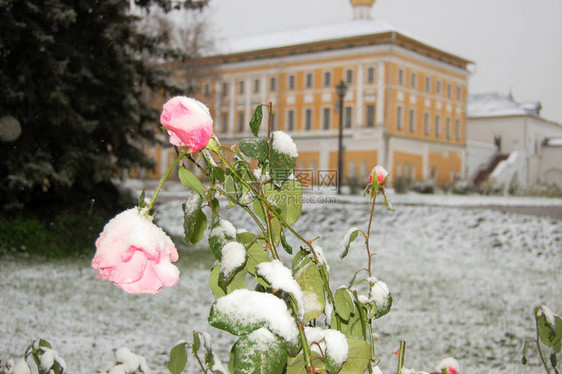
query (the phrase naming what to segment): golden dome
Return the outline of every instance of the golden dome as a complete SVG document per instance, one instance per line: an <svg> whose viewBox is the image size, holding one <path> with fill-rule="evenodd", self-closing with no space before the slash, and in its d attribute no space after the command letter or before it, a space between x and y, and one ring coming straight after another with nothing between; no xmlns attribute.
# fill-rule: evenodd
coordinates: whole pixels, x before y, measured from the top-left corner
<svg viewBox="0 0 562 374"><path fill-rule="evenodd" d="M372 7L376 0L350 0L350 2L353 7L358 6L367 6Z"/></svg>

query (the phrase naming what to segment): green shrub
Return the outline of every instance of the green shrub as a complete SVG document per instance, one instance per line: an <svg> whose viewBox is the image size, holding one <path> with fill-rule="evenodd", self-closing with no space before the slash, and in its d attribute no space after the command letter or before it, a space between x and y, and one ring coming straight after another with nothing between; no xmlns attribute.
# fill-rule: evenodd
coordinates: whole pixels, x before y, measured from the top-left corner
<svg viewBox="0 0 562 374"><path fill-rule="evenodd" d="M0 214L0 255L24 253L40 255L51 258L64 256L89 254L93 252L93 243L101 231L107 219L106 215L95 213L86 216L73 213L62 213L49 220L41 220L37 218L22 215L12 216Z"/></svg>
<svg viewBox="0 0 562 374"><path fill-rule="evenodd" d="M419 181L414 183L413 190L419 193L428 194L433 194L435 190L435 183L434 181L430 179L430 180Z"/></svg>
<svg viewBox="0 0 562 374"><path fill-rule="evenodd" d="M405 193L409 191L411 187L411 182L410 178L404 177L399 177L394 181L393 185L395 192L400 194Z"/></svg>

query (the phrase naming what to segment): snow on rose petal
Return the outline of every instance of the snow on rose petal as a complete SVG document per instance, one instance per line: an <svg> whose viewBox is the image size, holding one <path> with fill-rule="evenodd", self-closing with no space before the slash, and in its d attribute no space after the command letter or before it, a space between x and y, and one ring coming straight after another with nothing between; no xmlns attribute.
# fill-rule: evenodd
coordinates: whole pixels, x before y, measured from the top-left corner
<svg viewBox="0 0 562 374"><path fill-rule="evenodd" d="M375 177L377 185L378 184L382 184L387 176L388 176L388 173L382 166L378 165L373 168L373 169L369 177L369 183L374 183L373 181L373 177Z"/></svg>
<svg viewBox="0 0 562 374"><path fill-rule="evenodd" d="M195 152L204 148L208 143L213 133L213 121L210 115L210 111L206 105L195 99L184 96L176 96L167 101L163 106L163 110L160 119L161 124L166 128L170 137L169 142L175 146L182 147L189 147L191 153Z"/></svg>
<svg viewBox="0 0 562 374"><path fill-rule="evenodd" d="M179 269L171 263L177 261L178 254L174 244L161 228L153 224L150 218L146 216L136 208L132 208L121 213L109 221L96 241L96 252L92 261L92 267L98 270L98 277L108 280L129 293L158 293L163 286L172 286L179 283Z"/></svg>

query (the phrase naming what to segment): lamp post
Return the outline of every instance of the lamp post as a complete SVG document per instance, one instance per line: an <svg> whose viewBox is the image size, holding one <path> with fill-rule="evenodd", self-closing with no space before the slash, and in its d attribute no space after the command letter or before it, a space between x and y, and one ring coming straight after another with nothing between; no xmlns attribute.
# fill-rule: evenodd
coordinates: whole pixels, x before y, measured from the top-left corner
<svg viewBox="0 0 562 374"><path fill-rule="evenodd" d="M338 196L341 192L341 188L343 175L343 111L343 100L348 87L343 80L335 87L336 91L339 98L339 128L338 151L338 163L337 188L337 192Z"/></svg>

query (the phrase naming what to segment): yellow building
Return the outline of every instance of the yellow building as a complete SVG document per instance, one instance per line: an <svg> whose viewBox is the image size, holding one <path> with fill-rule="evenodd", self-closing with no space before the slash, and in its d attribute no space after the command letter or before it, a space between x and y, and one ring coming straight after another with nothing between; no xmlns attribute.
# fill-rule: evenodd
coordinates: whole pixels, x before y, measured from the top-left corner
<svg viewBox="0 0 562 374"><path fill-rule="evenodd" d="M215 132L222 143L231 143L251 135L248 123L257 104L272 102L276 115L274 127L289 133L296 142L299 153L296 168L313 176L313 183L324 184L334 181L332 171L337 170L339 118L335 86L343 80L348 87L343 106L344 176L366 179L375 164L381 164L392 172L392 178L408 177L413 180L434 179L438 184L447 183L463 175L465 159L465 133L468 65L470 61L425 44L378 20L368 18L374 0L351 0L355 18L349 22L289 30L278 33L264 34L227 41L224 53L206 58L206 63L215 65L213 73L201 80L199 99L208 105L215 120Z"/></svg>

